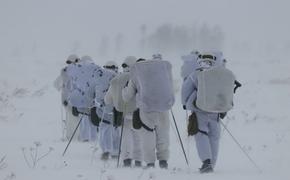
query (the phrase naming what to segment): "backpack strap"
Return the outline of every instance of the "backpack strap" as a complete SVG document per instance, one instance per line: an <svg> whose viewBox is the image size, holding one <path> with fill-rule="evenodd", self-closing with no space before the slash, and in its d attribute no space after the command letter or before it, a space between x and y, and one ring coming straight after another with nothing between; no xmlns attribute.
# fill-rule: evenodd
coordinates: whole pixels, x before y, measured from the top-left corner
<svg viewBox="0 0 290 180"><path fill-rule="evenodd" d="M205 131L201 131L203 130L198 129L198 133L199 132L203 134L208 136L208 133Z"/></svg>
<svg viewBox="0 0 290 180"><path fill-rule="evenodd" d="M153 132L155 130L152 128L150 128L145 124L141 121L141 123L142 127L148 131Z"/></svg>

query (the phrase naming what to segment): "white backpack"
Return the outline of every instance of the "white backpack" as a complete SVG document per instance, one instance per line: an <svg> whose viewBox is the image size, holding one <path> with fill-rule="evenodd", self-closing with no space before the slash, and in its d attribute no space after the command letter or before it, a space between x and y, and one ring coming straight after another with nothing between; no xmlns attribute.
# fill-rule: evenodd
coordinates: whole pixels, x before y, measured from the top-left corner
<svg viewBox="0 0 290 180"><path fill-rule="evenodd" d="M139 62L132 66L131 71L131 75L133 82L137 84L138 88L137 97L136 95L137 101L137 105L141 110L149 112L153 111L158 112L162 112L170 109L173 105L175 101L174 95L174 91L172 77L172 68L171 64L167 61L161 60L149 60L147 61Z"/></svg>
<svg viewBox="0 0 290 180"><path fill-rule="evenodd" d="M235 77L233 73L229 70L221 66L217 66L210 69L201 71L197 73L198 87L196 104L198 108L207 112L220 113L229 111L233 106L233 101L234 87Z"/></svg>

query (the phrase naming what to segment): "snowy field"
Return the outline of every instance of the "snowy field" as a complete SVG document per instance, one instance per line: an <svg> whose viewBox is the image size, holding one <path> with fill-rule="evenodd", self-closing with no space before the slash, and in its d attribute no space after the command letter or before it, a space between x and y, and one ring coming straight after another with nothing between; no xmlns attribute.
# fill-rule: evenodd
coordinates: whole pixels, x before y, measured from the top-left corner
<svg viewBox="0 0 290 180"><path fill-rule="evenodd" d="M288 172L290 157L289 153L290 147L289 99L290 93L290 85L289 64L286 60L256 59L237 59L229 61L228 65L236 74L238 79L243 83L243 87L239 89L235 96L235 107L223 121L245 150L261 169L261 173L247 158L230 137L226 131L222 131L220 154L215 172L211 174L199 174L198 170L200 163L195 148L194 139L186 137L185 128L185 113L180 104L180 91L176 93L177 100L173 109L179 127L186 152L190 163L188 168L186 164L172 122L169 168L168 170L152 169L147 170L131 168L116 168L116 160L110 160L104 163L100 159L101 151L96 144L75 142L71 144L66 155L62 158L62 153L67 143L62 141L60 96L52 84L60 68L55 61L30 61L26 59L11 59L1 66L1 82L0 117L0 158L3 159L0 164L0 179L6 180L11 179L44 179L55 179L86 180L95 179L103 180L134 179L213 179L219 180L232 179L264 180L269 179L286 179L290 177ZM179 71L181 60L173 56L170 60L175 66L174 72L176 81L180 84ZM39 160L33 164L30 156ZM35 154L35 148L37 148L37 154Z"/></svg>

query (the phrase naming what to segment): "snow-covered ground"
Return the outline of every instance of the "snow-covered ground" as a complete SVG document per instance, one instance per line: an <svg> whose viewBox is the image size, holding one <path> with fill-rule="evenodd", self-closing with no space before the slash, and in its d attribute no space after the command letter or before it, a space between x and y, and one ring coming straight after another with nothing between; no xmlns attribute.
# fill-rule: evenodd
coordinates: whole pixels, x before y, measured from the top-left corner
<svg viewBox="0 0 290 180"><path fill-rule="evenodd" d="M222 131L221 145L219 159L214 174L198 174L200 163L196 152L193 137L187 138L185 131L185 114L180 105L180 92L176 93L177 101L173 108L188 158L190 163L188 168L185 162L172 121L169 170L153 169L146 170L131 168L116 168L116 161L101 162L100 157L101 151L96 144L75 142L71 144L65 156L62 158L62 153L67 143L62 141L60 94L54 89L52 84L60 68L60 64L55 61L42 61L10 58L1 66L0 97L0 179L6 180L11 179L68 179L83 180L98 179L102 180L133 179L216 179L220 180L231 179L247 179L251 180L264 179L288 179L290 176L288 172L289 168L290 132L289 111L290 103L289 99L290 93L290 87L289 62L283 59L267 59L257 58L229 60L228 66L236 73L238 79L243 83L243 87L239 89L235 96L235 107L223 122L255 162L262 169L262 173L252 164L234 142L226 131ZM175 65L174 70L175 78L180 85L179 72L181 60L173 55L169 60ZM31 156L41 159L34 164L31 160ZM37 154L33 153L37 147ZM24 154L28 161L26 163Z"/></svg>

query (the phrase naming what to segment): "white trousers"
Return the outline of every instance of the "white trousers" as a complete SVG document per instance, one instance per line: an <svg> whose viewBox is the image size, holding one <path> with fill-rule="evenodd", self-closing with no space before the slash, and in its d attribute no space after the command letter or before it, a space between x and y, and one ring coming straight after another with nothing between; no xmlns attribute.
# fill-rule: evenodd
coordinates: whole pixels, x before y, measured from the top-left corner
<svg viewBox="0 0 290 180"><path fill-rule="evenodd" d="M66 116L65 123L66 135L65 135L68 140L70 139L75 129L76 128L80 118L73 115L72 112L72 107L68 105L64 107ZM74 136L73 140L77 140L78 139L80 135L79 132L80 134L79 128L78 128Z"/></svg>
<svg viewBox="0 0 290 180"><path fill-rule="evenodd" d="M196 113L198 121L198 126L200 130L205 132L208 134L206 134L199 132L195 135L196 146L197 148L198 154L202 162L203 160L210 159L211 161L213 166L215 166L217 159L219 149L220 133L221 130L220 125L218 121L218 114L217 114Z"/></svg>
<svg viewBox="0 0 290 180"><path fill-rule="evenodd" d="M140 130L137 130L133 128L132 121L132 113L130 116L126 116L124 122L122 142L121 149L121 156L123 160L126 159L131 159L135 160L142 161L142 155L140 138L141 138Z"/></svg>
<svg viewBox="0 0 290 180"><path fill-rule="evenodd" d="M158 160L168 160L169 156L169 113L168 111L162 112L145 112L140 110L140 116L141 120L145 125L154 130L153 132L147 130L142 127L140 130L141 132L141 140L143 152L143 158L146 163L154 163L156 159L156 155Z"/></svg>
<svg viewBox="0 0 290 180"><path fill-rule="evenodd" d="M119 151L120 137L120 127L117 128L113 127L112 123L110 124L106 124L108 123L101 122L100 124L99 131L100 135L99 140L100 146L103 152L109 152L112 156L118 155Z"/></svg>
<svg viewBox="0 0 290 180"><path fill-rule="evenodd" d="M91 142L96 141L97 135L97 126L94 126L89 118L89 116L81 114L78 116L83 119L82 120L80 126L80 138L78 138L82 141L89 141Z"/></svg>

